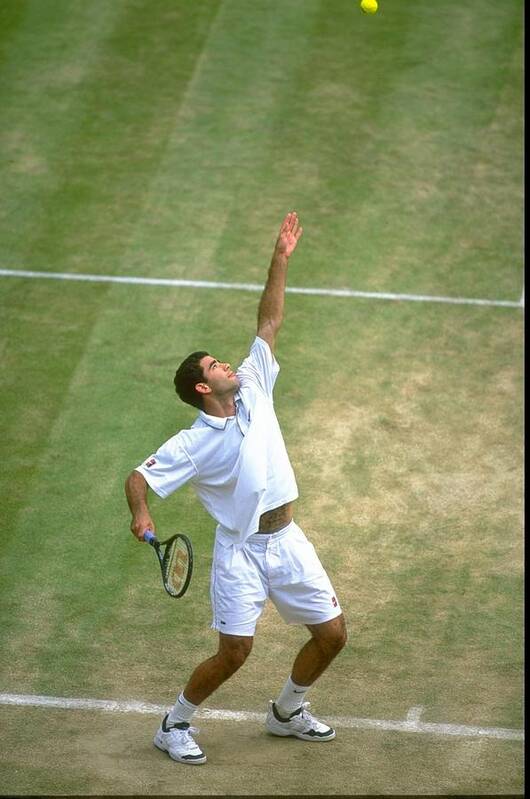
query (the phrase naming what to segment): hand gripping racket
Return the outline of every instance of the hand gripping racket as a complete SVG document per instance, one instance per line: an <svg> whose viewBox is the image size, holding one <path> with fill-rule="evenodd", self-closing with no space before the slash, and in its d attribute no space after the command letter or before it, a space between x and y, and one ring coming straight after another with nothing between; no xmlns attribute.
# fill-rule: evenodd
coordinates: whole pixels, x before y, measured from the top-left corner
<svg viewBox="0 0 530 799"><path fill-rule="evenodd" d="M161 543L151 530L146 530L143 536L144 541L148 542L154 549L161 568L163 585L167 593L174 598L182 597L188 588L191 579L193 566L193 554L191 542L185 535L177 533Z"/></svg>

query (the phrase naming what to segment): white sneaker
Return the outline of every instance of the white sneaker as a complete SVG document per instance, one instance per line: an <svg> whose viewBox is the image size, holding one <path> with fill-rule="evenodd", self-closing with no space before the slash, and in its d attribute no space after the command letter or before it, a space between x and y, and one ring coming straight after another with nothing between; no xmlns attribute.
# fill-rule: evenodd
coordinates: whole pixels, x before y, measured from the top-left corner
<svg viewBox="0 0 530 799"><path fill-rule="evenodd" d="M269 708L266 720L266 729L272 734L280 736L294 736L301 739L311 741L325 741L332 740L336 735L335 730L314 718L308 711L309 702L304 702L300 709L291 714L288 719L283 719L279 714L273 701L269 701Z"/></svg>
<svg viewBox="0 0 530 799"><path fill-rule="evenodd" d="M167 724L168 714L164 718L154 738L154 745L159 749L167 752L172 759L179 762L191 764L201 764L205 763L207 758L198 746L192 737L191 733L199 733L196 728L190 727L189 723Z"/></svg>

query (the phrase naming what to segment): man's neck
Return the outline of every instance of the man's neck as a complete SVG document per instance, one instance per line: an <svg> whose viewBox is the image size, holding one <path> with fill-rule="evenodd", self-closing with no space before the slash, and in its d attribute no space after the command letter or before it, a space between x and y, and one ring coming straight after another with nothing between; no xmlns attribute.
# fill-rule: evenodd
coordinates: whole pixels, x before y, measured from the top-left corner
<svg viewBox="0 0 530 799"><path fill-rule="evenodd" d="M214 398L208 397L208 399L204 401L204 412L209 415L224 418L236 415L235 394L231 394L224 397L218 397Z"/></svg>

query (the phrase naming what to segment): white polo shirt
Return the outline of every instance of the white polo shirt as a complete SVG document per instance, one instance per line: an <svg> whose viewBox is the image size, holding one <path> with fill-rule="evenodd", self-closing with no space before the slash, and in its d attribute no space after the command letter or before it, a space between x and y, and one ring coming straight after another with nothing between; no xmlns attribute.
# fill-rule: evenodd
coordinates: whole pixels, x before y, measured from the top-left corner
<svg viewBox="0 0 530 799"><path fill-rule="evenodd" d="M224 418L209 415L201 411L191 428L181 431L166 442L137 468L157 495L164 498L189 481L206 510L218 524L216 535L224 546L235 545L239 550L248 537L257 531L261 514L296 499L299 495L296 482L273 406L273 388L280 368L269 346L263 339L256 336L248 356L237 370L241 389L235 394L236 416Z"/></svg>

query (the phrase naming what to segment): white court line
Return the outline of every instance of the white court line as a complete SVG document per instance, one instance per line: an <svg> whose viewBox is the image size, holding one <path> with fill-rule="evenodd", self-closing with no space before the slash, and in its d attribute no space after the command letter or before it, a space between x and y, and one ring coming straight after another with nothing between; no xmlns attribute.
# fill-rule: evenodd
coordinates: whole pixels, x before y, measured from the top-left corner
<svg viewBox="0 0 530 799"><path fill-rule="evenodd" d="M196 280L123 276L98 275L78 273L63 273L22 270L0 269L0 276L7 277L46 279L100 283L114 283L136 285L143 285L236 290L252 292L262 292L265 286L259 284L219 282ZM342 289L287 287L285 293L296 294L400 301L429 302L462 305L489 306L520 308L524 307L524 296L518 301L496 300L393 293L381 292L370 292Z"/></svg>
<svg viewBox="0 0 530 799"><path fill-rule="evenodd" d="M333 717L326 720L334 726L355 729L366 729L447 736L489 738L509 740L524 740L524 732L520 730L502 728L420 722L420 717L424 710L423 706L409 709L405 721L382 720L347 717ZM42 707L77 710L98 710L106 712L134 713L158 715L164 714L169 710L169 706L126 700L104 700L3 693L0 696L0 704L6 705ZM235 711L203 708L196 712L195 718L239 722L247 721L263 723L265 719L265 713L245 711Z"/></svg>
<svg viewBox="0 0 530 799"><path fill-rule="evenodd" d="M421 716L424 711L424 706L419 706L415 707L411 707L407 713L406 721L412 726L416 726L419 724Z"/></svg>

